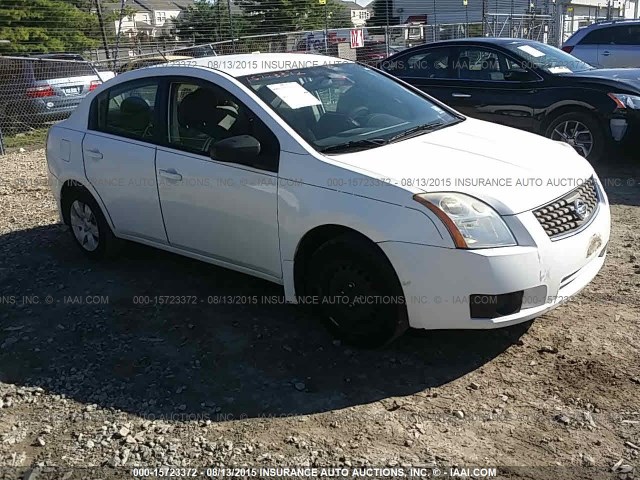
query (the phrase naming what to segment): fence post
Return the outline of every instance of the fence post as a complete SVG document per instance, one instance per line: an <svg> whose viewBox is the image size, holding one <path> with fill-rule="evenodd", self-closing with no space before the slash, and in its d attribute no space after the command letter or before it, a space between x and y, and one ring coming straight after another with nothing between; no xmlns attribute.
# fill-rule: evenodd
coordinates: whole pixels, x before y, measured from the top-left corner
<svg viewBox="0 0 640 480"><path fill-rule="evenodd" d="M5 155L6 152L5 151L3 133L2 134L1 124L0 126L0 155ZM2 119L3 118L0 118L0 122ZM4 117L4 114L3 115Z"/></svg>

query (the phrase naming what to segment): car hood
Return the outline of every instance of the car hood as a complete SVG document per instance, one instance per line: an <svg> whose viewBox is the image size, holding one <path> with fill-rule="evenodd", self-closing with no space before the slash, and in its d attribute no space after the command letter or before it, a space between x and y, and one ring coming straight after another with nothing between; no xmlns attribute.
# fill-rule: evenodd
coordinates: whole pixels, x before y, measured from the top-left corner
<svg viewBox="0 0 640 480"><path fill-rule="evenodd" d="M616 69L597 69L563 75L570 78L573 77L578 77L582 79L586 79L605 80L621 82L635 89L640 91L640 68L620 68Z"/></svg>
<svg viewBox="0 0 640 480"><path fill-rule="evenodd" d="M533 209L564 195L595 174L591 165L570 146L519 130L469 118L460 123L429 133L388 145L367 150L333 156L333 160L373 172L413 192L455 191L469 194L486 202L503 215L516 214Z"/></svg>

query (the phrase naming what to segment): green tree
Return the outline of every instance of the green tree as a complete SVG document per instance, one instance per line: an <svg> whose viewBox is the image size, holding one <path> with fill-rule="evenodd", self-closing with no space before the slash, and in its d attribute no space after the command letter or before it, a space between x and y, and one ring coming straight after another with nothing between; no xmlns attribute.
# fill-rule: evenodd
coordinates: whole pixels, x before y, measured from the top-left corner
<svg viewBox="0 0 640 480"><path fill-rule="evenodd" d="M244 12L245 16L250 22L251 33L256 34L282 33L289 31L323 29L325 25L325 6L320 4L318 0L238 0L238 4ZM327 7L329 28L346 27L351 25L348 9L338 0L327 0Z"/></svg>
<svg viewBox="0 0 640 480"><path fill-rule="evenodd" d="M96 17L88 12L80 9L70 0L2 0L2 8L0 8L0 39L10 42L0 44L0 51L4 53L37 53L60 52L80 52L93 47L98 43L99 33Z"/></svg>
<svg viewBox="0 0 640 480"><path fill-rule="evenodd" d="M373 0L372 9L373 9L371 18L367 22L367 26L387 26L387 19L390 25L395 25L399 23L398 17L393 17L393 4L392 0Z"/></svg>
<svg viewBox="0 0 640 480"><path fill-rule="evenodd" d="M196 44L208 43L222 41L231 39L233 30L233 36L237 37L241 35L246 25L246 21L238 15L230 15L228 5L225 0L219 0L215 3L212 3L207 0L196 0L193 5L189 6L181 15L174 20L176 34L182 40L192 41Z"/></svg>
<svg viewBox="0 0 640 480"><path fill-rule="evenodd" d="M338 0L327 0L326 9L327 7L327 25L329 29L338 28L350 28L354 27L351 21L350 10ZM325 25L325 18L324 5L319 5L318 2L312 2L305 21L303 23L303 29L324 29Z"/></svg>

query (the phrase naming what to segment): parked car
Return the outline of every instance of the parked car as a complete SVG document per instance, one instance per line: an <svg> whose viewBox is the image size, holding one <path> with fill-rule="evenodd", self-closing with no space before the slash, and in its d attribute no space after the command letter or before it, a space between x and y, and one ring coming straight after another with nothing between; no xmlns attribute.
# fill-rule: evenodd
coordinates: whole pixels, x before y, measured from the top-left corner
<svg viewBox="0 0 640 480"><path fill-rule="evenodd" d="M630 149L637 145L640 132L640 69L596 69L567 53L546 44L523 39L475 38L439 42L412 48L390 57L380 64L381 68L424 91L469 116L526 130L568 143L594 164L606 158L611 147L615 145Z"/></svg>
<svg viewBox="0 0 640 480"><path fill-rule="evenodd" d="M640 68L640 20L623 20L596 23L578 30L563 44L562 49L566 52L597 68Z"/></svg>
<svg viewBox="0 0 640 480"><path fill-rule="evenodd" d="M435 99L380 71L334 58L303 54L248 54L197 59L196 63L210 67L170 66L125 72L92 93L68 119L50 129L46 149L50 182L64 222L69 225L72 239L88 257L101 258L113 253L124 238L259 277L283 285L286 301L311 304L333 332L352 343L374 345L389 341L410 326L427 329L479 329L500 327L530 320L554 308L586 286L603 266L610 231L608 199L592 166L567 145L513 129L465 117Z"/></svg>
<svg viewBox="0 0 640 480"><path fill-rule="evenodd" d="M47 122L63 119L69 116L84 97L102 82L96 70L80 56L69 54L48 54L25 57L0 57L0 122L3 127L14 126L37 126Z"/></svg>
<svg viewBox="0 0 640 480"><path fill-rule="evenodd" d="M132 70L146 67L159 65L171 62L189 62L193 57L186 55L158 55L156 56L146 56L133 59L119 67L118 74L120 74Z"/></svg>

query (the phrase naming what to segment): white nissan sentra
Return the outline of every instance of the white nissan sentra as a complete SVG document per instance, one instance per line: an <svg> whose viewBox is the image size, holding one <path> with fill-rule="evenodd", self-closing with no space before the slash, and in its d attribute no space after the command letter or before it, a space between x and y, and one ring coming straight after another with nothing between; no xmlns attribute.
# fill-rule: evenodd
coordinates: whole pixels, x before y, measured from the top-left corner
<svg viewBox="0 0 640 480"><path fill-rule="evenodd" d="M123 240L131 240L283 284L287 302L312 304L334 333L351 342L374 345L389 341L410 326L425 329L484 329L511 325L544 314L584 288L602 268L610 233L610 213L606 195L593 167L569 146L521 131L465 117L401 81L368 67L323 56L260 53L196 59L185 64L146 68L121 74L89 94L69 119L52 127L47 140L48 165L62 220L69 226L75 243L91 258L110 256Z"/></svg>

